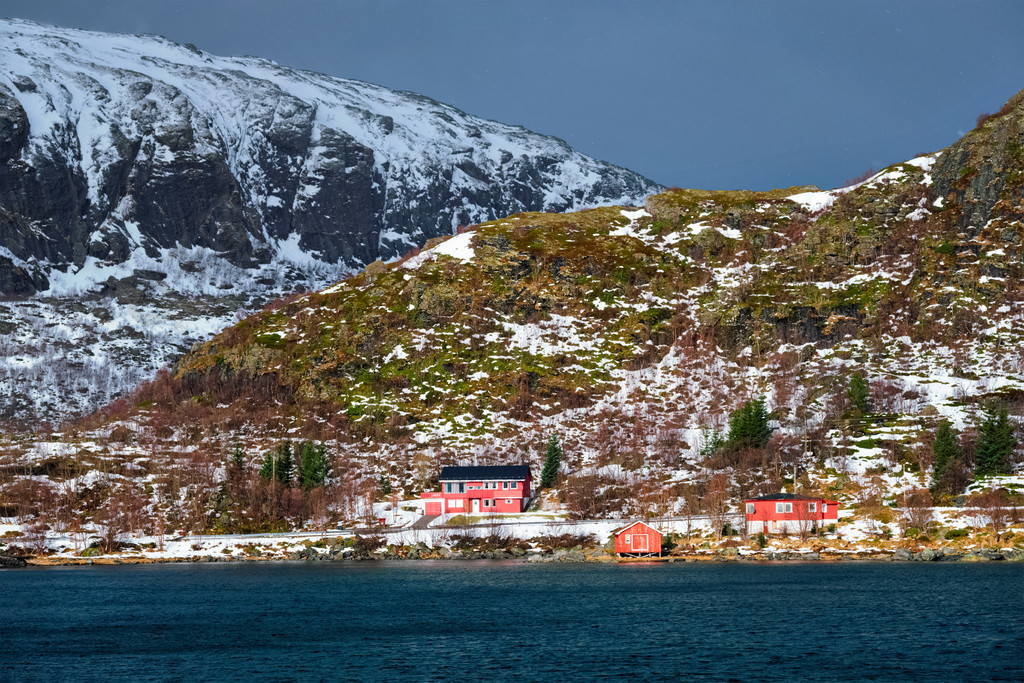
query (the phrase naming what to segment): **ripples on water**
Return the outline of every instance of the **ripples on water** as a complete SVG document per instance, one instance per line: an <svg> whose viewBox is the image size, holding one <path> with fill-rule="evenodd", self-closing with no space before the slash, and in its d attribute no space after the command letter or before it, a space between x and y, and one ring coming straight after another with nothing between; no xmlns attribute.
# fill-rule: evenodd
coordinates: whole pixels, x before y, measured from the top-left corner
<svg viewBox="0 0 1024 683"><path fill-rule="evenodd" d="M461 680L698 679L721 680L1022 680L1024 676L1024 564L821 564L527 565L520 562L297 563L135 566L16 570L0 573L0 597L6 624L0 636L0 680L139 680L206 679Z"/></svg>

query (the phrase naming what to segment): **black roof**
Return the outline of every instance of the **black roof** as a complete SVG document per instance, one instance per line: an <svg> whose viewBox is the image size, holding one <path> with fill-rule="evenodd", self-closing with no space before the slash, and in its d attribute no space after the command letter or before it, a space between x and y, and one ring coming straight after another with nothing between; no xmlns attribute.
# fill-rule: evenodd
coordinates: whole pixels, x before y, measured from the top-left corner
<svg viewBox="0 0 1024 683"><path fill-rule="evenodd" d="M440 481L466 481L489 480L525 480L529 474L529 467L524 465L513 465L511 466L451 466L442 468L439 478Z"/></svg>
<svg viewBox="0 0 1024 683"><path fill-rule="evenodd" d="M774 494L764 495L759 497L746 499L749 500L817 500L817 497L807 496L798 494L786 493Z"/></svg>

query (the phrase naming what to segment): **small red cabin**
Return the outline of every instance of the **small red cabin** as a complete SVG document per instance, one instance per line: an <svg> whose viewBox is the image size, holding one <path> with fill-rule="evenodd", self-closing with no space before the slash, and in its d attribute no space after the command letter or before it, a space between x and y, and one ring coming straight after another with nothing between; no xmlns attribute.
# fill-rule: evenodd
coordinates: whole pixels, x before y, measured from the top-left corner
<svg viewBox="0 0 1024 683"><path fill-rule="evenodd" d="M746 521L748 534L769 533L807 533L838 520L838 502L833 500L787 493L780 493L745 500Z"/></svg>
<svg viewBox="0 0 1024 683"><path fill-rule="evenodd" d="M613 531L615 552L620 555L643 556L660 555L662 544L662 533L643 522L639 521Z"/></svg>

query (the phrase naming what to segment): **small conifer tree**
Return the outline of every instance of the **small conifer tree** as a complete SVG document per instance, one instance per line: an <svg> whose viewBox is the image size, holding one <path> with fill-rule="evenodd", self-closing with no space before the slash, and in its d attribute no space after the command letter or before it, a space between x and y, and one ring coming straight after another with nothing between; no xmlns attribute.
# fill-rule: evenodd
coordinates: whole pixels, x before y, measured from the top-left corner
<svg viewBox="0 0 1024 683"><path fill-rule="evenodd" d="M717 428L707 430L702 430L700 446L700 455L703 457L708 457L713 455L719 451L725 444L725 440Z"/></svg>
<svg viewBox="0 0 1024 683"><path fill-rule="evenodd" d="M292 445L292 441L288 440L278 445L276 452L276 476L279 481L287 487L291 486L294 472L294 461Z"/></svg>
<svg viewBox="0 0 1024 683"><path fill-rule="evenodd" d="M384 473L381 473L379 478L378 487L380 492L382 496L388 496L392 494L393 489L392 485L390 481Z"/></svg>
<svg viewBox="0 0 1024 683"><path fill-rule="evenodd" d="M322 444L315 444L306 440L299 448L299 480L303 489L308 490L323 486L329 474L330 465L326 453L326 447Z"/></svg>
<svg viewBox="0 0 1024 683"><path fill-rule="evenodd" d="M541 488L549 488L554 485L558 477L562 453L562 449L556 434L552 434L549 439L547 446L545 462L541 474Z"/></svg>
<svg viewBox="0 0 1024 683"><path fill-rule="evenodd" d="M952 489L958 488L953 481L960 478L960 473L964 468L964 456L957 439L957 435L948 420L942 420L937 428L933 445L934 460L933 465L932 491L938 493L960 493Z"/></svg>
<svg viewBox="0 0 1024 683"><path fill-rule="evenodd" d="M856 373L850 377L849 383L847 391L847 396L854 407L862 415L866 415L870 409L870 392L867 380L862 373Z"/></svg>
<svg viewBox="0 0 1024 683"><path fill-rule="evenodd" d="M984 418L981 424L977 426L978 436L975 448L975 473L977 477L1009 474L1011 457L1016 446L1016 440L1013 426L1009 421L1006 405L995 406L991 405L984 409Z"/></svg>
<svg viewBox="0 0 1024 683"><path fill-rule="evenodd" d="M245 466L245 455L240 442L236 442L236 443L229 459L229 466L237 472L244 470Z"/></svg>
<svg viewBox="0 0 1024 683"><path fill-rule="evenodd" d="M263 480L268 481L275 477L276 473L275 458L275 451L269 451L265 453L263 461L260 468L259 475Z"/></svg>

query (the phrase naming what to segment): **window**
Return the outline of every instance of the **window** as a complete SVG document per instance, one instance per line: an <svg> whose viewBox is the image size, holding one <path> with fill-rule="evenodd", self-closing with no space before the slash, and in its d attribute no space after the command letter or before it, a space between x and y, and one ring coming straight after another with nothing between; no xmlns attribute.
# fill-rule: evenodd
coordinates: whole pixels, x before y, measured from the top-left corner
<svg viewBox="0 0 1024 683"><path fill-rule="evenodd" d="M506 504L510 504L512 503L512 499L505 499Z"/></svg>
<svg viewBox="0 0 1024 683"><path fill-rule="evenodd" d="M508 483L509 482L505 481L503 482L502 483L502 488L504 489L508 489Z"/></svg>
<svg viewBox="0 0 1024 683"><path fill-rule="evenodd" d="M449 502L451 508L463 508L463 499L455 499L450 501Z"/></svg>
<svg viewBox="0 0 1024 683"><path fill-rule="evenodd" d="M746 503L746 513L749 514L754 514L755 512L755 508L754 504L750 503Z"/></svg>
<svg viewBox="0 0 1024 683"><path fill-rule="evenodd" d="M790 514L793 510L792 503L785 503L785 512Z"/></svg>
<svg viewBox="0 0 1024 683"><path fill-rule="evenodd" d="M631 535L627 534L624 538L625 538L625 543L627 544L631 544Z"/></svg>
<svg viewBox="0 0 1024 683"><path fill-rule="evenodd" d="M492 499L483 499L483 507L487 508L488 507L494 507L494 500Z"/></svg>
<svg viewBox="0 0 1024 683"><path fill-rule="evenodd" d="M827 503L822 503L822 512L823 514L827 512Z"/></svg>
<svg viewBox="0 0 1024 683"><path fill-rule="evenodd" d="M780 502L779 502L777 503L776 504L776 513L780 513L784 512L784 504Z"/></svg>
<svg viewBox="0 0 1024 683"><path fill-rule="evenodd" d="M457 486L457 492L460 493L464 493L465 491L465 483L458 483Z"/></svg>
<svg viewBox="0 0 1024 683"><path fill-rule="evenodd" d="M454 491L454 484L450 483L445 483L444 486L444 492L447 493L453 493Z"/></svg>
<svg viewBox="0 0 1024 683"><path fill-rule="evenodd" d="M510 489L514 489L518 488L518 482L512 481L513 482L509 482L509 487Z"/></svg>
<svg viewBox="0 0 1024 683"><path fill-rule="evenodd" d="M808 511L811 512L816 512L817 510L817 503L815 502L809 502L808 505Z"/></svg>

